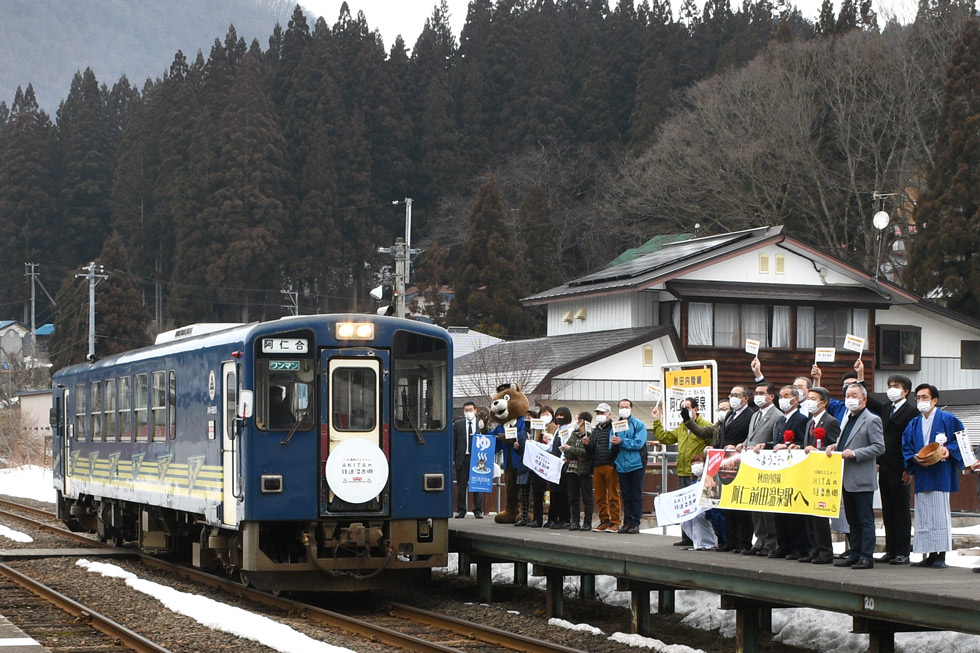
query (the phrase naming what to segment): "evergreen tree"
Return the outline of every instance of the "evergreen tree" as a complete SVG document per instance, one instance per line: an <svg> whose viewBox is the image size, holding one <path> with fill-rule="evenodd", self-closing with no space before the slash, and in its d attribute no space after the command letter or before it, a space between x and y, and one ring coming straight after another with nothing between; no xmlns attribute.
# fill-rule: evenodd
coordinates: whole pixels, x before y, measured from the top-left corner
<svg viewBox="0 0 980 653"><path fill-rule="evenodd" d="M647 59L640 68L636 92L636 99L631 116L631 139L637 149L644 149L652 139L658 126L667 116L673 102L672 66L662 52L658 52L653 60Z"/></svg>
<svg viewBox="0 0 980 653"><path fill-rule="evenodd" d="M837 22L834 13L833 0L823 0L821 6L817 23L816 28L817 33L823 36L831 36L837 33Z"/></svg>
<svg viewBox="0 0 980 653"><path fill-rule="evenodd" d="M71 269L64 278L55 297L56 309L53 321L54 330L47 347L54 372L63 367L80 363L85 361L88 351L88 295L87 282L83 279L75 277L76 269Z"/></svg>
<svg viewBox="0 0 980 653"><path fill-rule="evenodd" d="M72 267L95 258L107 236L110 214L109 202L114 164L109 134L109 126L104 99L92 69L87 69L81 74L76 74L71 92L58 111L57 137L61 156L61 226L58 250L63 263Z"/></svg>
<svg viewBox="0 0 980 653"><path fill-rule="evenodd" d="M909 287L924 295L937 293L946 299L949 307L976 318L980 316L980 254L976 246L980 233L980 25L975 18L965 24L949 65L937 129L934 166L927 176L926 188L915 207L914 216L916 232L910 253L906 281Z"/></svg>
<svg viewBox="0 0 980 653"><path fill-rule="evenodd" d="M858 27L858 7L855 3L855 0L842 0L839 14L837 19L836 28L836 34L843 34Z"/></svg>
<svg viewBox="0 0 980 653"><path fill-rule="evenodd" d="M470 227L461 258L461 269L455 270L454 298L446 318L447 324L469 326L482 332L497 336L521 336L529 333L532 324L520 303L521 291L519 275L515 270L515 258L521 254L515 246L513 234L505 218L505 210L498 186L492 175L487 175L470 215Z"/></svg>
<svg viewBox="0 0 980 653"><path fill-rule="evenodd" d="M51 161L52 126L48 117L38 106L32 85L28 85L24 93L19 87L0 144L0 230L5 236L0 242L0 257L5 263L0 268L0 303L8 305L26 301L29 292L25 286L23 264L29 262L39 263L47 259L45 255L56 242L53 220L55 208Z"/></svg>

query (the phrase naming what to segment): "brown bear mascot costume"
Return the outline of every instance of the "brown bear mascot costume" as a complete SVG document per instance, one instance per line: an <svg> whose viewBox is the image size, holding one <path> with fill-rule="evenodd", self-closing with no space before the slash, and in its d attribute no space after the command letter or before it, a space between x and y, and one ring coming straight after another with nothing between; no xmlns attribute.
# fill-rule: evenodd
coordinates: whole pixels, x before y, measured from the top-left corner
<svg viewBox="0 0 980 653"><path fill-rule="evenodd" d="M496 523L514 524L518 518L518 497L517 475L525 469L522 462L527 433L525 416L530 407L529 402L517 384L509 383L498 386L496 394L491 398L489 418L498 425L488 433L497 436L497 448L503 452L503 476L506 492L505 509L495 516ZM506 430L509 426L517 429L517 439L506 439Z"/></svg>

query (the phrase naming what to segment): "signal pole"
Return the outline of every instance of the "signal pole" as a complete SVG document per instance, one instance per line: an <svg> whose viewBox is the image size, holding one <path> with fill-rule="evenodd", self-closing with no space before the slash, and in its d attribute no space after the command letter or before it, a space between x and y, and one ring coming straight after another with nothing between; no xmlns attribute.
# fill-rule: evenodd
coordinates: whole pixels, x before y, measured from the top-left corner
<svg viewBox="0 0 980 653"><path fill-rule="evenodd" d="M82 270L85 274L79 273L75 275L75 278L87 277L89 284L89 320L88 353L87 360L91 362L95 360L95 288L99 281L108 278L104 266L98 265L91 261L87 266L83 267Z"/></svg>

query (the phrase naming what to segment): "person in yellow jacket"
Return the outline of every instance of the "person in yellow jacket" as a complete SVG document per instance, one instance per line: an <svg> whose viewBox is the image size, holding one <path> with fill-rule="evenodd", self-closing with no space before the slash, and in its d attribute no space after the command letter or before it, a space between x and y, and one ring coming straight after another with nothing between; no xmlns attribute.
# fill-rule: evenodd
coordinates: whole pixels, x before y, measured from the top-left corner
<svg viewBox="0 0 980 653"><path fill-rule="evenodd" d="M651 414L653 418L652 433L655 440L664 445L678 444L678 455L676 469L680 487L685 487L697 481L697 477L692 473L691 466L692 457L703 452L706 447L711 443L711 437L703 438L691 432L684 422L691 420L698 425L707 428L713 426L710 421L698 414L696 400L688 396L681 402L682 423L672 430L667 430L663 427L659 406L651 408ZM685 534L674 546L693 546L690 540Z"/></svg>

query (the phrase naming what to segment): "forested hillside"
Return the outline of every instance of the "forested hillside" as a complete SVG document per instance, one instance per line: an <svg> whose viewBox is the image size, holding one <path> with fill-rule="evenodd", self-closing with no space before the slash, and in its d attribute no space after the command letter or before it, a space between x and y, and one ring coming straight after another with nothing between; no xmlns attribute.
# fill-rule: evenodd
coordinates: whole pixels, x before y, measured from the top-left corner
<svg viewBox="0 0 980 653"><path fill-rule="evenodd" d="M453 35L439 6L410 52L400 40L386 48L362 14L309 24L299 8L263 42L247 42L232 28L206 52L178 53L158 80L136 88L126 80L98 80L91 70L78 73L54 117L41 111L29 86L0 107L0 223L7 237L0 242L0 299L8 317L19 317L28 292L22 264L38 261L47 286L61 287L56 308L43 309L60 326L52 349L60 364L83 356L86 291L74 274L91 259L114 261L107 284L121 285L99 309L156 330L190 322L275 318L285 313L283 291L297 291L301 312L374 309L367 292L390 259L376 253L403 231L403 209L392 200L414 198L414 244L426 248L413 279L425 287L458 281L479 291L480 276L462 276L469 262L505 271L513 299L602 266L622 250L661 232L691 231L696 221L707 233L776 222L842 256L866 264L873 192L898 193L890 210L902 214L932 163L937 115L952 47L972 7L924 3L913 26L879 25L870 3L846 0L836 16L827 1L817 23L808 22L796 11L758 0L731 11L726 0L712 0L701 10L687 0L675 22L665 1L609 4L603 0L473 0L461 35ZM517 311L490 321L498 335L525 335L541 328L532 317ZM132 347L142 339L129 323L117 333L99 328L99 353ZM490 231L504 235L511 248L479 247ZM458 311L455 316L475 325L486 321Z"/></svg>

